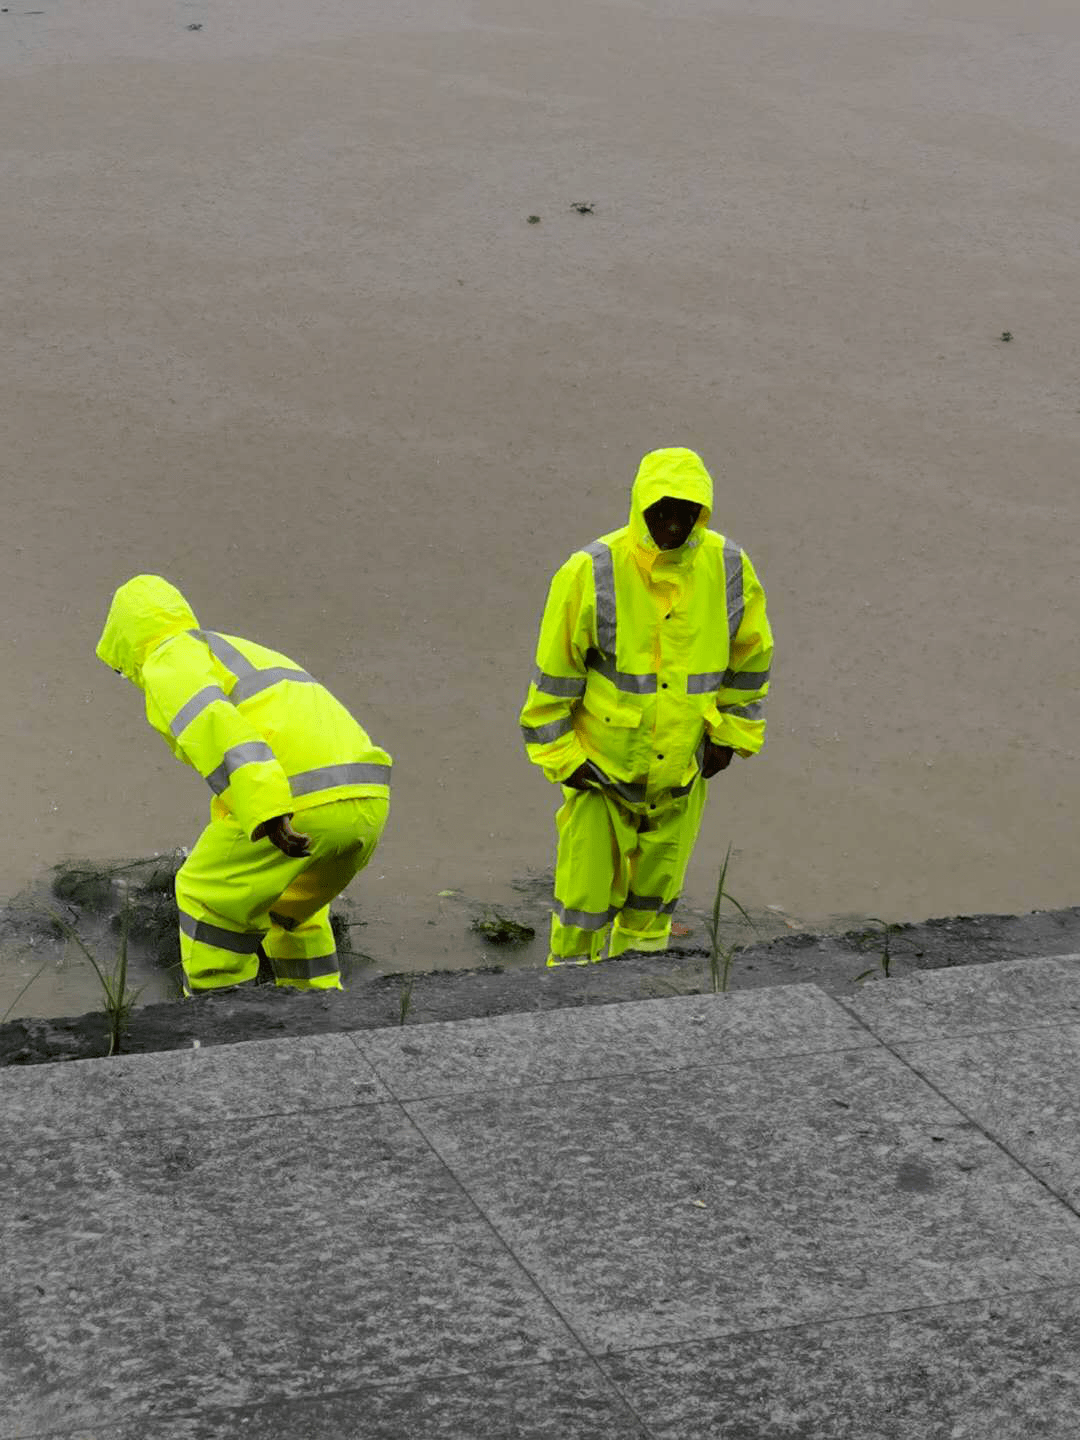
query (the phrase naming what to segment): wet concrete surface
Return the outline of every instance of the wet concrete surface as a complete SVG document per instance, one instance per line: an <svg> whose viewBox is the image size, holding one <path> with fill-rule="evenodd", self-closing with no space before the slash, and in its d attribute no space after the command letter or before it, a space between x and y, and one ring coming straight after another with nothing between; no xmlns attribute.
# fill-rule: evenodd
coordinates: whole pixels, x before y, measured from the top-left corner
<svg viewBox="0 0 1080 1440"><path fill-rule="evenodd" d="M921 972L834 995L813 984L381 1028L0 1071L3 1153L0 1202L7 1300L0 1317L1 1440L235 1440L396 1440L400 1435L745 1440L1072 1439L1080 1384L1080 1225L1072 1166L1049 1163L1078 1112L1074 1079L1080 960L1075 954Z"/></svg>

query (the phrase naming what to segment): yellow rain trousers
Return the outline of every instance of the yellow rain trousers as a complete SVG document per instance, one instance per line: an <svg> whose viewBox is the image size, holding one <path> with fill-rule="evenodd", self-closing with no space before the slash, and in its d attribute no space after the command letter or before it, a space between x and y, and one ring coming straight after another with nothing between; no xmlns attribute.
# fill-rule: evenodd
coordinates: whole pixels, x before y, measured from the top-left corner
<svg viewBox="0 0 1080 1440"><path fill-rule="evenodd" d="M671 447L644 456L633 486L629 523L573 554L552 579L540 630L535 672L520 719L527 752L551 782L560 782L586 763L591 789L579 792L563 787L567 799L558 816L559 843L549 963L600 958L609 925L612 955L628 948L663 949L669 935L671 914L700 825L705 788L701 770L706 739L747 757L761 750L773 644L762 588L747 554L732 540L707 529L714 497L711 477L694 451ZM661 551L650 536L643 511L666 495L702 506L691 536L676 550Z"/></svg>
<svg viewBox="0 0 1080 1440"><path fill-rule="evenodd" d="M628 950L655 951L667 949L672 919L704 811L707 782L699 777L688 793L650 813L635 813L606 791L595 789L579 791L563 786L564 803L555 817L559 835L549 964L602 960L605 943L612 958Z"/></svg>
<svg viewBox="0 0 1080 1440"><path fill-rule="evenodd" d="M340 799L305 810L296 824L311 840L311 855L296 859L285 856L267 839L251 843L231 817L210 822L176 877L182 963L188 989L205 990L255 979L261 951L271 963L277 984L308 988L341 988L336 948L329 920L329 904L370 860L385 823L389 801L380 797Z"/></svg>
<svg viewBox="0 0 1080 1440"><path fill-rule="evenodd" d="M387 817L391 760L336 698L287 656L239 637L202 630L184 596L162 577L140 574L116 591L97 650L98 657L144 690L148 720L179 758L202 774L213 793L210 822L177 876L181 950L187 991L212 989L254 978L262 952L270 960L278 984L305 989L341 988L328 904L370 860ZM251 840L263 822L282 815L293 815L295 828L311 837L311 855L287 858L267 839Z"/></svg>

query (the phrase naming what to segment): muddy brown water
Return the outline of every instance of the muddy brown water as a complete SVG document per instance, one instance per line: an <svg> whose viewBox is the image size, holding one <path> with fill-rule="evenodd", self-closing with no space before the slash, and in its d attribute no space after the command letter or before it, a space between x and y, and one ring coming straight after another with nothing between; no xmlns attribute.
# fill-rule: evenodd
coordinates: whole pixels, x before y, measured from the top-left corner
<svg viewBox="0 0 1080 1440"><path fill-rule="evenodd" d="M687 892L702 908L727 841L737 847L731 886L745 905L815 927L840 913L904 917L1059 906L1075 901L1076 686L1080 657L1069 541L1080 514L1075 462L1080 424L1080 12L1059 0L591 0L277 4L50 3L0 13L1 259L5 527L0 587L8 627L0 721L7 775L5 894L12 895L59 858L145 854L192 841L206 814L201 786L145 727L138 695L92 656L110 591L135 571L157 570L182 586L203 622L279 646L332 686L397 759L391 823L374 865L355 887L393 966L455 962L461 947L438 891L512 901L512 879L551 864L555 796L524 760L516 725L547 579L570 550L623 521L637 458L655 445L687 444L701 451L716 479L715 524L749 549L768 588L778 647L767 751L717 780ZM0 1010L26 970L8 947L0 980ZM65 972L56 1002L73 1009L82 980Z"/></svg>

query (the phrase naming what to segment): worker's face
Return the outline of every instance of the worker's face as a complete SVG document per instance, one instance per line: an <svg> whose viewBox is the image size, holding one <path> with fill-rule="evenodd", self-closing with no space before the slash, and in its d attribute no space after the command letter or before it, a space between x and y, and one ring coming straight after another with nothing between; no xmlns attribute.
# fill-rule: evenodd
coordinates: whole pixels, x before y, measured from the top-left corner
<svg viewBox="0 0 1080 1440"><path fill-rule="evenodd" d="M687 540L701 511L699 504L682 499L665 496L645 509L644 516L650 534L660 550L669 550L677 548Z"/></svg>

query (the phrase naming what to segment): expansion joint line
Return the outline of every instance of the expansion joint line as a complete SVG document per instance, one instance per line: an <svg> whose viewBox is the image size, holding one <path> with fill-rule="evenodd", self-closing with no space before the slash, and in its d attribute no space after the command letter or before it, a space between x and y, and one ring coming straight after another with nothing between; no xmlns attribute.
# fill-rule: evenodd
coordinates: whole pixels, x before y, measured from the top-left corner
<svg viewBox="0 0 1080 1440"><path fill-rule="evenodd" d="M893 1045L876 1034L868 1024L847 1004L842 996L833 996L834 1001L843 1007L847 1014L871 1035L879 1046L890 1054L989 1141L998 1150L1032 1179L1059 1204L1080 1220L1080 1209L1052 1187L1048 1181L1038 1174L1003 1141L989 1131L986 1127L917 1066L898 1052ZM1014 1029L1037 1028L1018 1026Z"/></svg>
<svg viewBox="0 0 1080 1440"><path fill-rule="evenodd" d="M484 1211L467 1186L417 1119L410 1112L409 1103L395 1097L394 1101L424 1144L431 1152L458 1189L463 1193L486 1229L491 1232L499 1244L549 1308L559 1319L591 1364L601 1385L616 1395L640 1427L641 1440L655 1440L654 1434L622 1389L600 1366L598 1356L548 1293L508 1240ZM354 1040L358 1050L363 1054L361 1042ZM373 1069L377 1070L372 1061L365 1055Z"/></svg>

